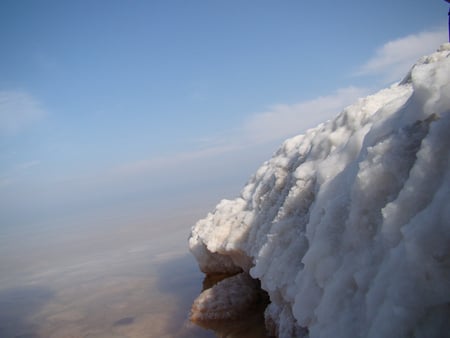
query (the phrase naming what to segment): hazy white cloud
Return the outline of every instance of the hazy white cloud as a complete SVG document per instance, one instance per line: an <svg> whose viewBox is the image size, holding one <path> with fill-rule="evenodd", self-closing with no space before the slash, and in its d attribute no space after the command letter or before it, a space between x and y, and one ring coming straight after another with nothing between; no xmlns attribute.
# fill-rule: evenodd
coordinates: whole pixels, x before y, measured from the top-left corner
<svg viewBox="0 0 450 338"><path fill-rule="evenodd" d="M185 173L193 168L211 168L217 165L216 171L231 170L224 164L224 160L235 164L248 162L252 157L258 164L271 155L267 148L274 150L277 142L281 143L284 139L304 132L308 129L314 127L320 123L332 118L338 114L347 106L359 98L368 94L366 89L351 87L341 89L330 95L324 96L290 105L286 104L275 105L266 111L254 114L240 125L232 130L225 131L219 135L208 138L208 142L201 142L201 148L162 156L144 159L122 164L110 169L102 178L113 180L157 174L167 175L180 171Z"/></svg>
<svg viewBox="0 0 450 338"><path fill-rule="evenodd" d="M212 162L234 156L241 160L256 149L256 147L271 143L281 142L285 139L302 133L311 128L336 116L347 106L353 103L359 98L370 94L370 89L351 86L345 88L341 88L330 94L292 104L279 104L269 107L266 111L253 114L232 130L224 131L202 143L202 148L123 164L111 169L106 177L114 178L121 177L130 177L158 173L192 167L211 166ZM376 51L375 55L366 62L360 69L359 74L379 74L399 79L406 74L408 70L420 56L428 54L437 48L446 39L446 32L443 28L435 31L424 32L388 42Z"/></svg>
<svg viewBox="0 0 450 338"><path fill-rule="evenodd" d="M171 180L194 179L200 177L209 177L211 172L217 177L224 177L240 171L249 175L254 170L276 150L277 143L281 143L286 138L302 133L318 124L334 117L344 108L359 98L367 94L367 90L353 87L348 87L337 91L330 95L324 96L290 105L276 105L262 113L255 114L235 128L209 139L208 144L202 143L202 148L158 157L149 158L123 164L110 169L108 173L104 173L101 180L123 182L135 178L140 181L149 177L159 177L163 180L167 177L177 177Z"/></svg>
<svg viewBox="0 0 450 338"><path fill-rule="evenodd" d="M33 167L40 165L42 163L38 160L31 160L33 161L23 162L25 163L20 163L17 167L22 170L27 170Z"/></svg>
<svg viewBox="0 0 450 338"><path fill-rule="evenodd" d="M0 91L0 134L16 133L22 130L37 120L38 120L47 114L46 113L39 102L32 96L26 92L18 91Z"/></svg>
<svg viewBox="0 0 450 338"><path fill-rule="evenodd" d="M109 173L112 177L119 176L131 176L167 170L167 168L181 168L188 163L201 163L202 160L235 150L237 149L237 145L231 145L215 146L202 149L176 153L164 156L162 156L125 163L111 169Z"/></svg>
<svg viewBox="0 0 450 338"><path fill-rule="evenodd" d="M26 174L30 173L35 167L41 165L41 161L37 160L31 160L31 161L19 163L13 165L9 168L0 172L0 190L3 188L8 187L21 182Z"/></svg>
<svg viewBox="0 0 450 338"><path fill-rule="evenodd" d="M345 107L351 104L359 98L368 94L367 89L352 87L338 89L335 93L328 95L290 105L284 104L275 105L267 111L262 113L256 114L247 120L243 128L243 132L248 141L262 143L287 138L304 132L308 129L313 127L332 118L342 111Z"/></svg>
<svg viewBox="0 0 450 338"><path fill-rule="evenodd" d="M0 177L0 189L7 187L15 183L14 179L10 177Z"/></svg>
<svg viewBox="0 0 450 338"><path fill-rule="evenodd" d="M355 102L358 98L366 96L371 93L369 89L350 86L345 88L341 88L330 94L292 104L279 104L269 107L266 111L253 114L240 125L235 128L209 138L202 144L203 148L174 154L127 163L111 169L110 173L112 177L129 177L158 172L163 172L169 168L177 168L181 169L185 166L210 166L212 159L222 158L237 154L251 153L259 145L280 142L287 138L303 133L308 129L328 120L340 113L345 107ZM359 70L358 75L377 74L390 77L389 81L401 79L418 58L435 50L446 38L446 30L442 28L438 30L423 32L388 42L378 49L373 57L368 60Z"/></svg>
<svg viewBox="0 0 450 338"><path fill-rule="evenodd" d="M409 69L421 56L429 54L437 49L443 43L447 41L447 29L443 27L436 30L422 32L387 42L382 46L376 50L375 55L371 58L358 70L357 75L381 75L388 81L399 81L406 74Z"/></svg>

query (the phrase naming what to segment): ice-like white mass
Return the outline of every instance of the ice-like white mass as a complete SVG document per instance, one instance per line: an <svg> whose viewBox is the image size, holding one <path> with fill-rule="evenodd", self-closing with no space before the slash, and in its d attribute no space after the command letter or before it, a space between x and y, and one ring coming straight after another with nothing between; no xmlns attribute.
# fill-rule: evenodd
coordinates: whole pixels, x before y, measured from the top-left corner
<svg viewBox="0 0 450 338"><path fill-rule="evenodd" d="M222 200L213 212L194 226L189 240L190 248L204 273L227 272L234 273L242 269L261 281L262 288L268 292L271 302L265 312L266 322L278 337L303 337L307 328L309 337L393 337L450 337L450 44L443 44L437 52L418 61L402 82L358 101L344 110L334 119L324 123L300 136L287 140L272 158L260 167L236 200Z"/></svg>

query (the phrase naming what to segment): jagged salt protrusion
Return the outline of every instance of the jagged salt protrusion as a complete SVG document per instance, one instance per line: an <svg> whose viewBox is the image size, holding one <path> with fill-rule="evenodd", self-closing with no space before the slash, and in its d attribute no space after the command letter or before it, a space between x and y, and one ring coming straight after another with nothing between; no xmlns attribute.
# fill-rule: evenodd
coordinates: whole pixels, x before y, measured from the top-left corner
<svg viewBox="0 0 450 338"><path fill-rule="evenodd" d="M365 98L348 107L334 119L284 142L279 151L255 173L236 200L223 200L215 210L193 227L189 245L204 272L236 272L242 269L261 281L261 287L269 293L271 301L265 317L279 337L304 336L306 327L310 337L446 337L450 331L450 295L448 288L450 281L450 147L450 44L444 44L437 52L418 61L403 82Z"/></svg>

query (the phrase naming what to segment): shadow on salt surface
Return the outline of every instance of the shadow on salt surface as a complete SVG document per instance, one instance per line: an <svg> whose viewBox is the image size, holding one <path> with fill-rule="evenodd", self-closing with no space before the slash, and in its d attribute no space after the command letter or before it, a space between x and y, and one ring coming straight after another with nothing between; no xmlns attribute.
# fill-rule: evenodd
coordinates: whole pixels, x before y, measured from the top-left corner
<svg viewBox="0 0 450 338"><path fill-rule="evenodd" d="M0 291L0 337L31 338L40 337L35 331L37 331L35 325L31 323L30 318L33 314L47 304L50 300L54 298L54 293L47 288L34 286L28 287L21 287L5 289Z"/></svg>

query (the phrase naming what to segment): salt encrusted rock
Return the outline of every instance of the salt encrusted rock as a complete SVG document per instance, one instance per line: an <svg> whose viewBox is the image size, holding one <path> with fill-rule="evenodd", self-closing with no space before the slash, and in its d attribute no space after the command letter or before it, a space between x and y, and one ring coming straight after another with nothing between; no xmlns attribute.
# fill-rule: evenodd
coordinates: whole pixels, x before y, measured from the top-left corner
<svg viewBox="0 0 450 338"><path fill-rule="evenodd" d="M414 65L404 81L365 98L348 107L334 119L285 142L277 153L259 169L244 188L239 198L221 201L215 210L193 227L189 245L204 272L234 272L241 270L260 280L262 288L270 294L271 303L264 314L279 337L303 337L307 331L310 338L323 337L446 337L450 336L450 118L450 44L444 44L436 53L422 58ZM234 316L233 307L241 308L254 297L249 284L243 283L227 296L212 289L199 297L194 306L200 317L214 309L218 317ZM217 285L218 290L225 289L230 280Z"/></svg>
<svg viewBox="0 0 450 338"><path fill-rule="evenodd" d="M213 286L203 291L195 300L192 306L190 319L195 322L200 322L218 320L232 320L237 319L244 314L260 300L261 296L261 291L259 283L248 275L248 273L241 273L224 279Z"/></svg>

